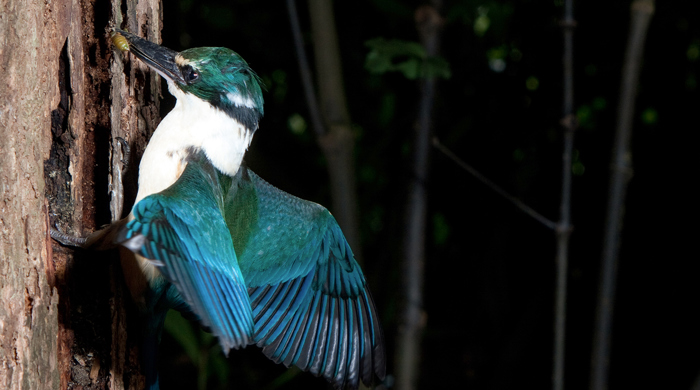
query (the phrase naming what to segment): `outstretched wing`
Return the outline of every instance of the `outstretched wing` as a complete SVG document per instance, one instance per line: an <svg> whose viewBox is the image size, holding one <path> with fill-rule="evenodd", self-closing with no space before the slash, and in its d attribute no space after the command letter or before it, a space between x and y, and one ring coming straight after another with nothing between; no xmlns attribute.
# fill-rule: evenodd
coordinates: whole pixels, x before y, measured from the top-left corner
<svg viewBox="0 0 700 390"><path fill-rule="evenodd" d="M222 193L217 173L211 165L201 161L190 161L178 181L162 192L146 197L133 207L133 217L119 233L118 242L152 262L169 282L173 284L190 308L217 337L226 353L232 348L238 348L249 344L253 329L253 324L248 294L235 254L232 240L224 219L222 210L223 202Z"/></svg>
<svg viewBox="0 0 700 390"><path fill-rule="evenodd" d="M231 231L242 272L248 286L255 324L254 341L271 360L289 366L293 364L318 376L323 376L338 388L357 388L360 380L370 385L374 372L381 379L385 373L385 356L382 333L375 307L361 270L346 240L333 216L322 206L292 196L270 185L243 166L226 198L226 220Z"/></svg>

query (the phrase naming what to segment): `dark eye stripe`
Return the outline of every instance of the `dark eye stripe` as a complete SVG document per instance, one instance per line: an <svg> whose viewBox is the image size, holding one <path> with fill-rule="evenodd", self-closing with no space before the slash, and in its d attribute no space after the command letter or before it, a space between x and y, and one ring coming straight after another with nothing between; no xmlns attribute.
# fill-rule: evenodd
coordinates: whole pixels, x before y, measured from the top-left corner
<svg viewBox="0 0 700 390"><path fill-rule="evenodd" d="M183 79L189 84L195 81L199 78L199 74L193 67L189 65L185 65L181 70Z"/></svg>

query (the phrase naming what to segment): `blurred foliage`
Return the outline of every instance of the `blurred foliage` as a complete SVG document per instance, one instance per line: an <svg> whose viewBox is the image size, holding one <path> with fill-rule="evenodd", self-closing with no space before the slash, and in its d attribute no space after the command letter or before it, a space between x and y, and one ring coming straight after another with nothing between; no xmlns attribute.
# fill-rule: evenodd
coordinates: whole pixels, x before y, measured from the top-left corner
<svg viewBox="0 0 700 390"><path fill-rule="evenodd" d="M590 104L583 104L579 106L576 112L576 116L580 128L591 130L596 128L599 117L606 108L607 102L605 98L600 96L594 98Z"/></svg>
<svg viewBox="0 0 700 390"><path fill-rule="evenodd" d="M183 349L192 364L198 368L197 389L202 390L212 388L209 384L212 376L216 376L219 384L219 388L224 388L228 387L228 381L229 369L220 346L214 336L195 325L195 327L178 312L174 310L170 310L167 315L165 323L164 330L178 342Z"/></svg>
<svg viewBox="0 0 700 390"><path fill-rule="evenodd" d="M658 119L658 112L653 108L650 107L643 110L641 115L643 123L648 125L652 125L657 123Z"/></svg>
<svg viewBox="0 0 700 390"><path fill-rule="evenodd" d="M698 42L694 42L690 44L686 53L687 56L689 61L693 62L697 61L700 57L700 45Z"/></svg>
<svg viewBox="0 0 700 390"><path fill-rule="evenodd" d="M446 19L450 22L454 22L458 21L472 28L475 36L480 37L484 37L489 30L492 34L501 35L505 33L508 18L514 13L514 2L510 1L492 1L464 0L453 3L446 11Z"/></svg>
<svg viewBox="0 0 700 390"><path fill-rule="evenodd" d="M417 78L436 77L445 79L449 79L451 75L450 67L446 60L440 57L428 57L422 45L416 42L410 42L393 39L394 40L387 40L383 38L375 38L366 42L366 46L370 48L366 61L365 66L371 73L380 74L388 72L397 71L403 74L407 78L413 80Z"/></svg>
<svg viewBox="0 0 700 390"><path fill-rule="evenodd" d="M433 216L433 227L432 229L434 242L436 246L440 246L446 243L450 233L450 228L444 215L440 213L435 213Z"/></svg>

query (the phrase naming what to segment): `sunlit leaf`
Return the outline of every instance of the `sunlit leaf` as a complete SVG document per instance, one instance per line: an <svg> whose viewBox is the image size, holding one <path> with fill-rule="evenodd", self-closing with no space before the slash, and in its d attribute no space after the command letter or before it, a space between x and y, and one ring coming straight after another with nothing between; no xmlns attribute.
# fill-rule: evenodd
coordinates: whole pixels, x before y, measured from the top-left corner
<svg viewBox="0 0 700 390"><path fill-rule="evenodd" d="M297 135L301 135L306 131L307 127L307 123L305 119L300 114L296 113L288 117L288 125L291 132Z"/></svg>
<svg viewBox="0 0 700 390"><path fill-rule="evenodd" d="M473 24L473 29L476 35L481 37L485 34L491 24L491 20L488 16L488 8L484 7L479 7L477 10L478 15Z"/></svg>

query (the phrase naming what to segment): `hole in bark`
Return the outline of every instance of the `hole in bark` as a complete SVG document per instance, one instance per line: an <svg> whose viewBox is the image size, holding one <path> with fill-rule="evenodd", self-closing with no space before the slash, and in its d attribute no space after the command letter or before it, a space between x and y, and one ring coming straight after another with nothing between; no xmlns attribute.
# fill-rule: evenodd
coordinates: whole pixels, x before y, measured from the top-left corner
<svg viewBox="0 0 700 390"><path fill-rule="evenodd" d="M68 151L72 145L73 140L68 129L68 118L70 110L70 66L67 47L68 43L66 38L59 58L58 79L60 98L59 104L51 113L51 123L52 141L49 159L44 161L45 188L45 195L49 202L50 217L52 226L57 223L61 230L67 233L72 233L70 224L73 216L73 203L71 197L72 178L69 172L70 159Z"/></svg>

